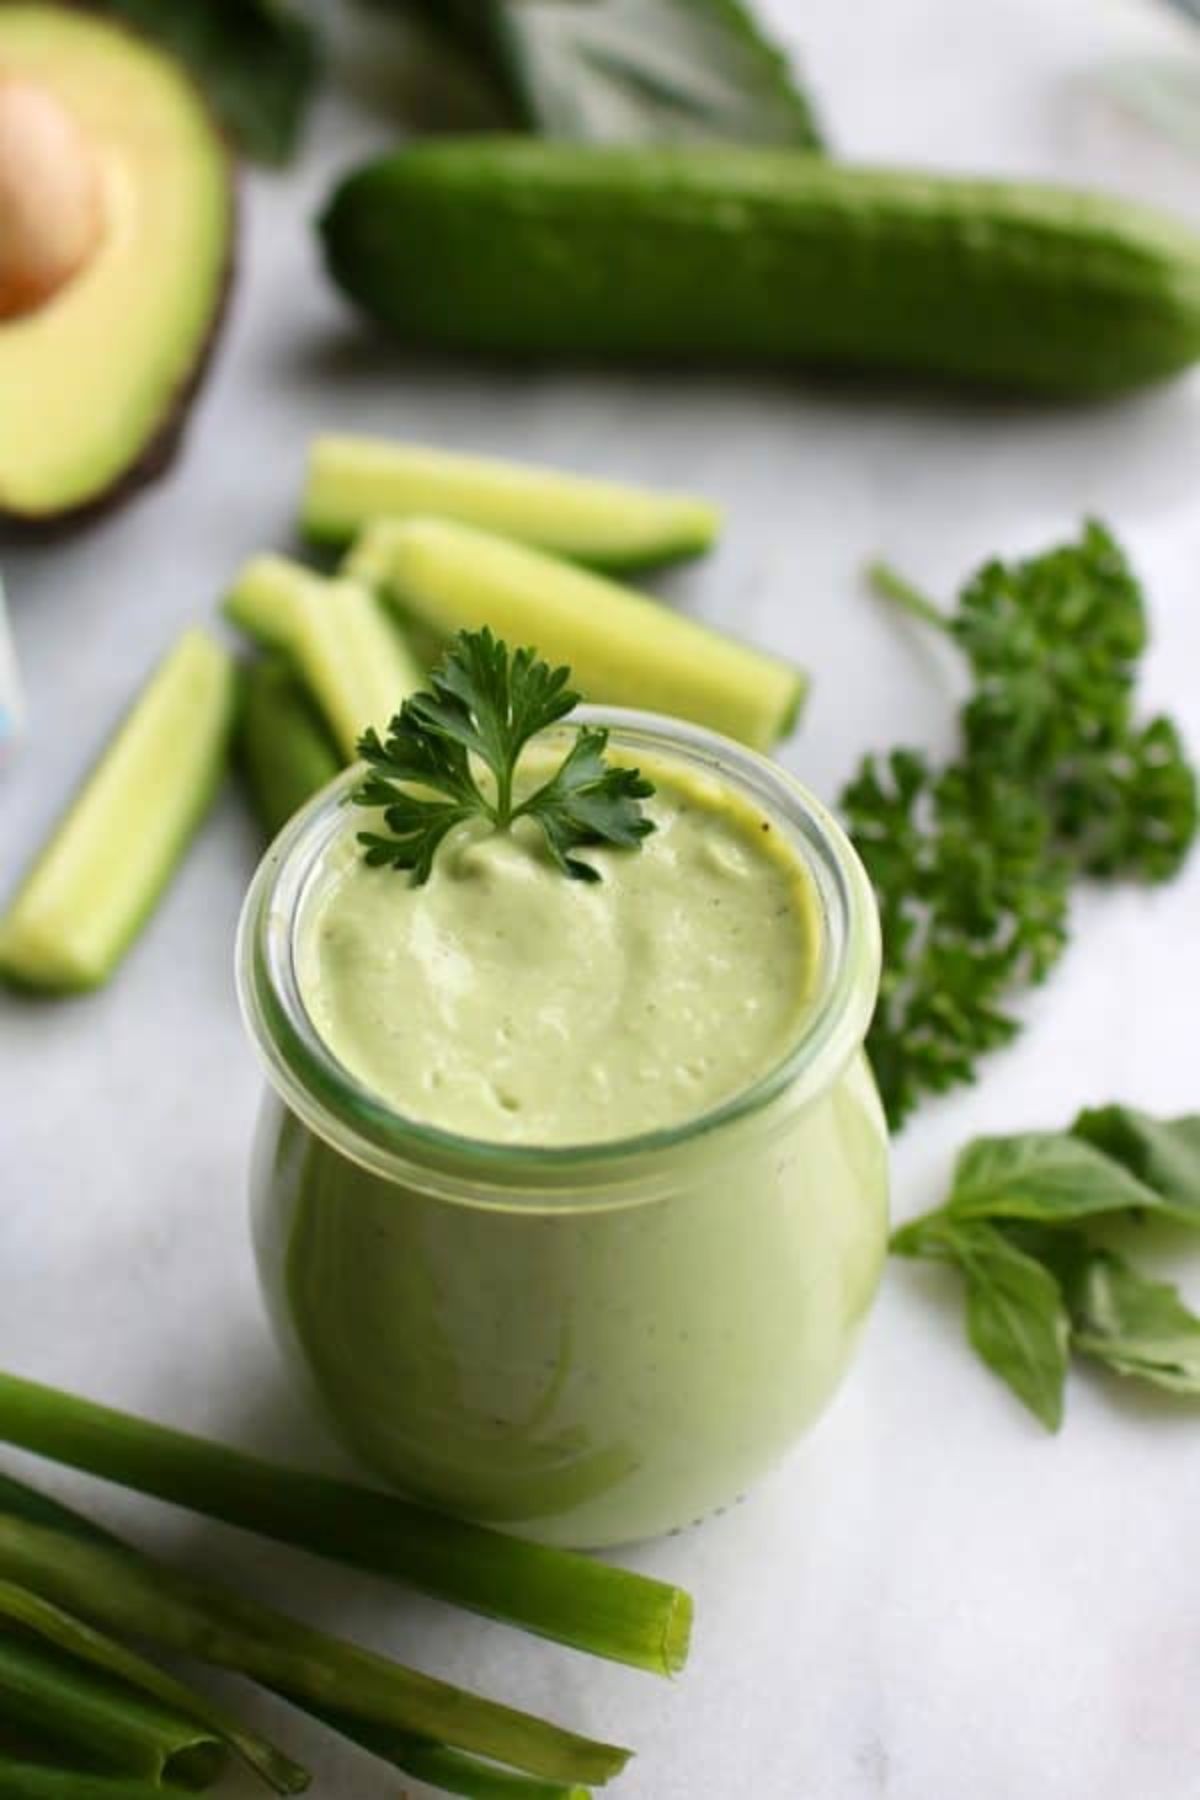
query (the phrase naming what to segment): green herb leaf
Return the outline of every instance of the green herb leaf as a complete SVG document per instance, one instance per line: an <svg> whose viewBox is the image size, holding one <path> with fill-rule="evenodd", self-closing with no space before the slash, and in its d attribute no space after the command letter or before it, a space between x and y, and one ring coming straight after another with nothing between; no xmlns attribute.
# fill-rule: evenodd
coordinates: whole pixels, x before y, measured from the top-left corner
<svg viewBox="0 0 1200 1800"><path fill-rule="evenodd" d="M1081 1111L1071 1128L1073 1136L1097 1149L1158 1195L1173 1218L1183 1223L1200 1225L1200 1114L1162 1120L1135 1109L1114 1105Z"/></svg>
<svg viewBox="0 0 1200 1800"><path fill-rule="evenodd" d="M1144 597L1121 549L1104 526L1089 521L1079 542L1014 565L991 562L966 586L949 628L970 661L976 688L961 717L970 763L1034 780L1052 819L1052 832L1082 872L1105 877L1124 875L1158 881L1175 874L1196 832L1196 782L1173 724L1160 718L1139 729L1132 718L1137 663L1147 644Z"/></svg>
<svg viewBox="0 0 1200 1800"><path fill-rule="evenodd" d="M319 74L320 50L313 28L302 12L285 0L95 0L97 9L119 17L178 56L190 68L225 127L249 155L271 163L285 160L294 148L305 111Z"/></svg>
<svg viewBox="0 0 1200 1800"><path fill-rule="evenodd" d="M867 758L841 798L846 822L875 886L883 922L884 972L868 1045L890 1122L899 1126L925 1094L973 1080L980 1056L1014 1037L1019 1025L1006 1004L1014 990L1044 978L1065 945L1069 883L1081 874L1160 881L1176 873L1197 831L1197 780L1173 723L1161 717L1141 726L1133 716L1134 683L1147 632L1142 594L1118 545L1103 527L1089 523L1078 542L1015 564L990 563L966 585L954 614L946 615L889 569L874 568L873 582L893 603L948 632L969 660L974 689L960 714L961 752L938 773L912 750Z"/></svg>
<svg viewBox="0 0 1200 1800"><path fill-rule="evenodd" d="M428 880L438 847L456 824L481 816L503 831L525 816L538 823L554 861L571 878L595 881L599 872L569 853L602 844L634 850L653 827L639 803L655 791L636 769L604 763L608 732L584 727L551 779L521 801L514 798L514 780L522 752L536 734L564 718L580 700L568 687L569 669L553 669L528 648L512 653L486 629L462 633L430 679L430 691L411 695L390 723L386 741L369 729L358 746L370 772L350 798L358 805L382 809L387 831L359 833L367 862L409 871L415 886ZM472 757L491 774L490 793L477 781Z"/></svg>
<svg viewBox="0 0 1200 1800"><path fill-rule="evenodd" d="M652 822L643 816L638 802L654 790L635 768L608 768L604 761L607 732L584 727L556 774L516 810L515 816L531 816L541 827L553 858L565 874L592 882L600 878L595 868L569 855L571 850L603 842L626 848L637 848L642 838L653 829Z"/></svg>
<svg viewBox="0 0 1200 1800"><path fill-rule="evenodd" d="M1089 1216L1165 1210L1160 1196L1095 1147L1065 1133L1034 1132L1007 1136L984 1136L969 1144L957 1161L948 1209L957 1218L1021 1220L1047 1224L1065 1223Z"/></svg>
<svg viewBox="0 0 1200 1800"><path fill-rule="evenodd" d="M1143 597L1120 549L1102 525L1087 523L1080 541L1013 564L990 561L966 584L948 628L969 660L976 687L962 715L963 733L972 759L994 761L1007 773L1015 765L1052 772L1125 734L1137 660L1146 646Z"/></svg>
<svg viewBox="0 0 1200 1800"><path fill-rule="evenodd" d="M1072 1323L1072 1341L1076 1349L1125 1375L1135 1376L1176 1393L1200 1395L1200 1320L1185 1304L1175 1287L1148 1278L1112 1251L1081 1245L1075 1251L1066 1270L1065 1292Z"/></svg>
<svg viewBox="0 0 1200 1800"><path fill-rule="evenodd" d="M977 1353L1049 1430L1056 1431L1061 1425L1069 1340L1068 1317L1059 1283L1043 1265L1010 1242L998 1229L982 1221L958 1218L945 1209L913 1223L896 1234L891 1248L898 1254L950 1261L962 1272L966 1285L966 1317L968 1338Z"/></svg>
<svg viewBox="0 0 1200 1800"><path fill-rule="evenodd" d="M589 141L729 141L820 148L820 134L811 105L791 72L787 59L770 41L742 0L410 0L410 5L484 61L499 78L524 122L546 136Z"/></svg>
<svg viewBox="0 0 1200 1800"><path fill-rule="evenodd" d="M1039 1132L976 1139L960 1155L948 1204L901 1227L891 1239L895 1254L949 1261L959 1266L968 1284L968 1331L976 1349L1049 1424L1061 1413L1061 1380L1056 1404L1046 1337L1054 1328L1046 1281L1059 1297L1074 1348L1116 1370L1182 1394L1200 1393L1200 1321L1172 1286L1150 1279L1112 1251L1090 1242L1078 1222L1122 1215L1200 1225L1200 1115L1164 1120L1117 1105L1081 1112L1068 1133ZM1040 1269L1046 1282L1034 1282L1027 1265Z"/></svg>
<svg viewBox="0 0 1200 1800"><path fill-rule="evenodd" d="M1019 1025L1002 1003L1015 985L1042 980L1065 944L1068 867L1049 852L1045 814L1027 785L974 775L967 766L954 766L935 776L916 752L898 751L884 762L869 757L842 797L843 813L879 900L885 951L879 998L869 1037L870 1056L892 1125L900 1124L926 1094L972 1080L979 1056L1010 1041Z"/></svg>

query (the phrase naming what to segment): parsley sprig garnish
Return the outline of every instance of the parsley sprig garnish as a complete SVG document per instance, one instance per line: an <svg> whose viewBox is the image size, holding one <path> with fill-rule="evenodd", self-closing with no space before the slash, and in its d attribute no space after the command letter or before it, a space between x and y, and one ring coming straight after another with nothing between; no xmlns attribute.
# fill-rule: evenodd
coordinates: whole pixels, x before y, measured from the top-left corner
<svg viewBox="0 0 1200 1800"><path fill-rule="evenodd" d="M581 697L568 687L570 672L565 666L553 669L528 648L512 652L486 628L460 634L430 678L430 689L411 695L390 722L385 740L372 727L357 747L370 772L349 797L358 805L382 810L387 832L368 831L358 834L368 863L409 871L414 886L428 881L438 847L453 828L477 816L503 831L523 817L537 822L556 866L571 879L599 881L598 870L571 852L604 844L634 850L654 828L639 804L655 790L636 768L606 764L607 730L583 726L552 777L519 802L513 784L521 755L532 738L570 713ZM479 766L491 776L481 783Z"/></svg>
<svg viewBox="0 0 1200 1800"><path fill-rule="evenodd" d="M898 1126L926 1094L972 1080L979 1055L1013 1038L1020 1026L1006 1004L1014 989L1044 978L1067 942L1069 885L1078 876L1164 881L1177 871L1197 831L1196 778L1173 722L1161 716L1143 725L1134 715L1134 685L1147 634L1142 593L1118 545L1101 525L1090 523L1079 541L1022 563L988 563L966 586L952 615L943 613L888 569L871 571L881 593L951 636L969 662L974 687L960 714L961 754L939 771L917 750L868 757L842 796L843 811L879 898L885 943L883 980L868 1045L890 1120Z"/></svg>

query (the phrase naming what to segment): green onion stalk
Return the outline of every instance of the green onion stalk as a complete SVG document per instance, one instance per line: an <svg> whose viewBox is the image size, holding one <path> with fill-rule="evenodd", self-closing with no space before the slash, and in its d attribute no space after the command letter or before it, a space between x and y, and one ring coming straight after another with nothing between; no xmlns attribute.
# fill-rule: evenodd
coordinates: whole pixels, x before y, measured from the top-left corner
<svg viewBox="0 0 1200 1800"><path fill-rule="evenodd" d="M375 1490L273 1465L257 1457L6 1374L0 1374L0 1440L197 1512L380 1575L393 1577L445 1600L572 1647L659 1674L676 1674L687 1659L692 1619L691 1597L674 1586L578 1554L535 1544L454 1519Z"/></svg>
<svg viewBox="0 0 1200 1800"><path fill-rule="evenodd" d="M9 1513L0 1514L0 1576L117 1633L142 1638L242 1674L320 1708L331 1708L372 1725L392 1728L553 1781L571 1785L601 1784L622 1771L630 1752L593 1740L403 1667L209 1583L200 1582L130 1550L106 1547Z"/></svg>
<svg viewBox="0 0 1200 1800"><path fill-rule="evenodd" d="M587 1788L520 1775L434 1741L392 1728L382 1728L328 1709L308 1704L293 1694L281 1695L293 1705L383 1761L430 1786L472 1800L590 1800ZM24 1484L0 1475L0 1513L5 1511L92 1544L123 1549L122 1541L90 1520ZM67 1620L76 1634L85 1632L104 1644L111 1643L37 1596L0 1582L0 1611L6 1592L20 1592L26 1618L30 1607L42 1609L43 1625L47 1615ZM145 1665L159 1684L155 1692L172 1679ZM226 1740L245 1755L244 1747L230 1731ZM118 1652L132 1662L137 1660L117 1646ZM55 1641L63 1641L55 1631L46 1633Z"/></svg>
<svg viewBox="0 0 1200 1800"><path fill-rule="evenodd" d="M381 1760L425 1784L468 1800L591 1800L586 1787L538 1779L514 1773L440 1744L390 1729L373 1726L333 1711L310 1707L304 1708L315 1718Z"/></svg>
<svg viewBox="0 0 1200 1800"><path fill-rule="evenodd" d="M10 1635L0 1633L0 1719L59 1753L71 1755L119 1774L157 1783L167 1779L195 1788L211 1785L221 1774L226 1756L221 1742L203 1728L61 1654Z"/></svg>
<svg viewBox="0 0 1200 1800"><path fill-rule="evenodd" d="M149 1700L161 1720L168 1717L181 1749L170 1751L165 1763L148 1771L183 1778L169 1763L182 1757L193 1765L205 1760L204 1744L225 1745L280 1794L298 1793L309 1785L308 1772L254 1732L244 1728L209 1698L35 1593L0 1579L0 1624L37 1637L43 1645L74 1660L76 1687L87 1687L87 1665L95 1674L93 1686L98 1706L107 1699L118 1732L135 1703L125 1690L134 1689ZM0 1636L0 1671L11 1665L11 1657L25 1652L21 1641ZM132 1774L148 1772L140 1759L119 1767ZM18 1485L0 1481L0 1507ZM43 1523L52 1523L53 1505L48 1503Z"/></svg>
<svg viewBox="0 0 1200 1800"><path fill-rule="evenodd" d="M162 1788L156 1783L119 1776L87 1774L75 1769L58 1768L41 1763L28 1763L0 1753L0 1800L162 1800Z"/></svg>

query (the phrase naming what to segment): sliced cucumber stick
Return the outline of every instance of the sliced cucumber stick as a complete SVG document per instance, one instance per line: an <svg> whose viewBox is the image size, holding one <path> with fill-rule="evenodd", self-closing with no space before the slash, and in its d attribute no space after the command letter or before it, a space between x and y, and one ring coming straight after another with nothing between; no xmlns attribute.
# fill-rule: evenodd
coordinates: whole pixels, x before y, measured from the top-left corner
<svg viewBox="0 0 1200 1800"><path fill-rule="evenodd" d="M688 719L758 748L767 748L793 728L806 686L804 675L791 665L680 615L635 591L543 553L461 524L436 519L376 523L363 533L348 558L348 572L374 582L399 611L425 631L447 640L460 630L489 626L512 645L532 645L550 662L567 664L586 699L661 711Z"/></svg>
<svg viewBox="0 0 1200 1800"><path fill-rule="evenodd" d="M338 773L342 765L334 744L290 666L280 657L264 657L253 662L246 673L238 736L239 763L267 836L273 837L301 806Z"/></svg>
<svg viewBox="0 0 1200 1800"><path fill-rule="evenodd" d="M81 990L101 984L111 973L154 906L213 797L225 763L236 707L236 674L232 658L208 635L195 629L186 634L154 672L34 864L0 923L0 972L28 986L53 991Z"/></svg>
<svg viewBox="0 0 1200 1800"><path fill-rule="evenodd" d="M289 652L297 613L310 584L320 590L321 578L284 557L266 554L253 558L240 569L232 588L225 597L222 610L231 622L264 647Z"/></svg>
<svg viewBox="0 0 1200 1800"><path fill-rule="evenodd" d="M361 527L380 517L438 516L477 526L595 567L624 571L664 564L703 553L720 533L719 509L697 497L584 478L518 463L369 438L331 435L317 438L311 446L302 511L302 527L313 541L346 544Z"/></svg>
<svg viewBox="0 0 1200 1800"><path fill-rule="evenodd" d="M406 696L420 684L421 671L394 622L368 587L353 579L328 580L281 556L258 556L243 568L223 606L228 618L263 644L284 650L326 720L345 759L354 759L358 739L367 725L384 726Z"/></svg>

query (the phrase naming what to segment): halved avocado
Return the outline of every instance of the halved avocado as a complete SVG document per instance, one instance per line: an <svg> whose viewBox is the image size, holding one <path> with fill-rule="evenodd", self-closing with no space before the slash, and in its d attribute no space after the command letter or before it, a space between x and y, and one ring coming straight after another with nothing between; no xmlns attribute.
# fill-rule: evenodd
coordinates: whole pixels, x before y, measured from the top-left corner
<svg viewBox="0 0 1200 1800"><path fill-rule="evenodd" d="M5 207L41 228L49 222L40 189L31 196L28 185L42 173L57 196L64 171L61 145L71 133L81 159L74 195L94 184L98 225L81 262L29 304L0 318L0 517L52 522L85 511L162 469L168 459L215 333L230 268L234 213L229 156L200 98L176 63L120 27L58 5L0 5L0 117L16 121L8 138L0 127L0 265L5 257Z"/></svg>

